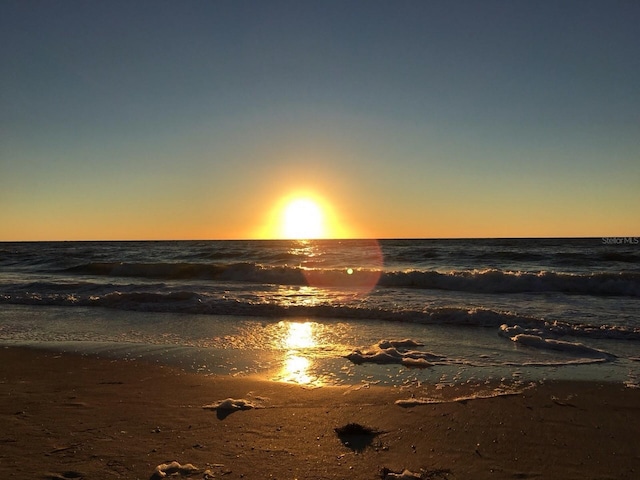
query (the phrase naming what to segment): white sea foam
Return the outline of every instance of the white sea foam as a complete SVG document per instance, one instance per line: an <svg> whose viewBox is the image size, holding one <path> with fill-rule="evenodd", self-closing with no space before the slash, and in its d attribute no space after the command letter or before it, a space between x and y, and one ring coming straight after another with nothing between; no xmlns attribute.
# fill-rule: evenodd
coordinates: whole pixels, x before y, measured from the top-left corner
<svg viewBox="0 0 640 480"><path fill-rule="evenodd" d="M421 343L410 339L402 340L383 340L373 345L366 349L355 349L345 357L356 364L366 363L387 364L402 364L406 366L417 367L429 367L435 362L439 362L444 361L445 357L428 352L416 350L409 350L409 347L424 346Z"/></svg>
<svg viewBox="0 0 640 480"><path fill-rule="evenodd" d="M199 472L199 469L190 463L182 465L176 461L172 461L174 462L159 464L155 469L152 478L164 478L168 476L180 475L181 476L190 476Z"/></svg>
<svg viewBox="0 0 640 480"><path fill-rule="evenodd" d="M639 372L634 369L630 369L628 373L628 377L623 383L627 388L631 388L636 389L640 388L640 372Z"/></svg>
<svg viewBox="0 0 640 480"><path fill-rule="evenodd" d="M361 299L357 302L343 296L336 297L336 292L315 290L305 294L286 291L285 296L259 292L247 293L241 286L237 295L227 288L181 284L178 288L163 284L120 285L85 283L81 285L63 285L40 282L36 285L17 285L11 288L10 293L0 294L0 304L16 304L38 306L105 307L112 309L149 312L186 313L213 315L253 316L276 318L291 317L339 318L357 320L377 320L441 325L497 328L504 324L537 330L535 334L545 337L569 336L600 339L625 340L640 340L640 327L632 325L619 325L596 323L570 323L566 321L552 320L484 307L444 306L422 306L414 304L399 307L378 299L383 297ZM75 291L69 293L68 288Z"/></svg>
<svg viewBox="0 0 640 480"><path fill-rule="evenodd" d="M558 351L572 355L580 356L603 361L609 361L614 360L617 356L602 350L587 346L581 343L553 339L544 337L545 331L536 328L530 329L524 328L518 325L510 326L504 324L500 327L499 334L519 344L541 349Z"/></svg>
<svg viewBox="0 0 640 480"><path fill-rule="evenodd" d="M419 480L422 478L422 474L412 472L405 468L402 472L398 472L388 471L384 473L384 480Z"/></svg>
<svg viewBox="0 0 640 480"><path fill-rule="evenodd" d="M410 339L404 339L402 340L384 340L380 342L377 346L382 349L395 348L402 348L417 347L424 346L424 344Z"/></svg>
<svg viewBox="0 0 640 480"><path fill-rule="evenodd" d="M494 388L487 390L482 389L466 395L449 398L439 396L427 397L413 397L406 399L399 399L394 402L396 405L407 408L422 405L447 403L456 402L463 402L473 400L486 399L504 396L517 395L536 385L532 383L525 386L519 386L515 384L509 385L500 385Z"/></svg>

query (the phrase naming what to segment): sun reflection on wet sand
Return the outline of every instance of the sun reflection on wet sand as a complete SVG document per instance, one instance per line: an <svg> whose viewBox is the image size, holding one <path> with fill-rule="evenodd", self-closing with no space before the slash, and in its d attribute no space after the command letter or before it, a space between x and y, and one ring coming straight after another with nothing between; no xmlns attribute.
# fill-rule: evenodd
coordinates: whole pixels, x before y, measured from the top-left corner
<svg viewBox="0 0 640 480"><path fill-rule="evenodd" d="M294 318L275 322L249 322L238 335L230 337L233 341L233 347L254 351L260 356L265 355L260 363L268 370L266 373L271 380L317 387L336 383L336 377L344 374L344 368L352 363L344 358L356 345L353 340L355 333L352 326L338 321L327 319L322 322L317 322L302 318Z"/></svg>
<svg viewBox="0 0 640 480"><path fill-rule="evenodd" d="M297 323L288 322L288 333L284 340L285 346L289 349L310 348L318 345L314 336L311 322Z"/></svg>
<svg viewBox="0 0 640 480"><path fill-rule="evenodd" d="M318 324L311 322L283 322L278 324L286 328L284 338L282 338L282 347L285 351L281 369L278 376L278 380L306 385L321 385L322 383L311 371L313 364L313 356L309 350L318 347L318 343L314 326Z"/></svg>
<svg viewBox="0 0 640 480"><path fill-rule="evenodd" d="M305 385L316 384L317 378L310 375L308 370L311 364L310 359L296 355L293 355L288 352L284 360L281 373L281 380L285 382L291 382Z"/></svg>

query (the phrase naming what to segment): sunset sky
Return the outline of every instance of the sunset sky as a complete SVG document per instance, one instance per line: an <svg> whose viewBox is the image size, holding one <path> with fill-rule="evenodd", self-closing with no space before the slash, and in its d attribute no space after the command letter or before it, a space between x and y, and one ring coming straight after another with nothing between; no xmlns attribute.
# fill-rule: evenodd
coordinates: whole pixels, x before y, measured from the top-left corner
<svg viewBox="0 0 640 480"><path fill-rule="evenodd" d="M278 237L287 198L316 198L326 218L328 236L388 237L639 236L640 226L640 1L375 1L57 1L3 0L0 4L0 240L219 239Z"/></svg>

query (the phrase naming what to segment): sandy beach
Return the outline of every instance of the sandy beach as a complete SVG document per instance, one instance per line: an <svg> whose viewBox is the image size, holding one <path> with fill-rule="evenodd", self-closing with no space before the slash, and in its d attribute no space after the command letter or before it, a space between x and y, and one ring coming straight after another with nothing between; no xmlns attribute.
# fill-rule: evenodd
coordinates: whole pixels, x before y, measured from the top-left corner
<svg viewBox="0 0 640 480"><path fill-rule="evenodd" d="M604 383L548 383L522 388L514 385L509 394L492 398L476 398L491 390L488 385L437 388L431 384L401 388L366 386L308 388L258 379L199 375L137 361L118 361L15 348L0 349L0 412L3 428L0 437L0 478L98 479L116 478L139 479L162 478L155 468L173 461L194 466L198 470L175 472L176 478L190 474L191 478L306 479L383 479L385 473L408 470L424 478L469 479L493 478L632 479L640 474L640 390ZM339 438L335 429L353 423L372 429L372 434ZM229 398L246 401L251 409L217 410L203 408Z"/></svg>

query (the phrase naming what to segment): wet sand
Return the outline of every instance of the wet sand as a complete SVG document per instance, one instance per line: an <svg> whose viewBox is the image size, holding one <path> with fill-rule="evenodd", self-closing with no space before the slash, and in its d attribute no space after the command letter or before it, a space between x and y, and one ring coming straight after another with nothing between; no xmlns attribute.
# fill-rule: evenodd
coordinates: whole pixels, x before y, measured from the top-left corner
<svg viewBox="0 0 640 480"><path fill-rule="evenodd" d="M173 461L198 467L188 478L263 479L380 479L383 472L408 470L430 479L538 478L577 479L640 479L640 390L607 383L559 382L545 383L492 398L475 398L490 392L493 386L483 385L438 388L432 384L400 388L365 386L308 388L256 379L200 375L138 361L119 361L17 348L0 348L0 478L39 479L150 479L158 465ZM256 408L228 411L202 408L228 398L245 400ZM338 437L334 429L352 423L373 429L372 434ZM408 406L397 405L397 400L408 400Z"/></svg>

